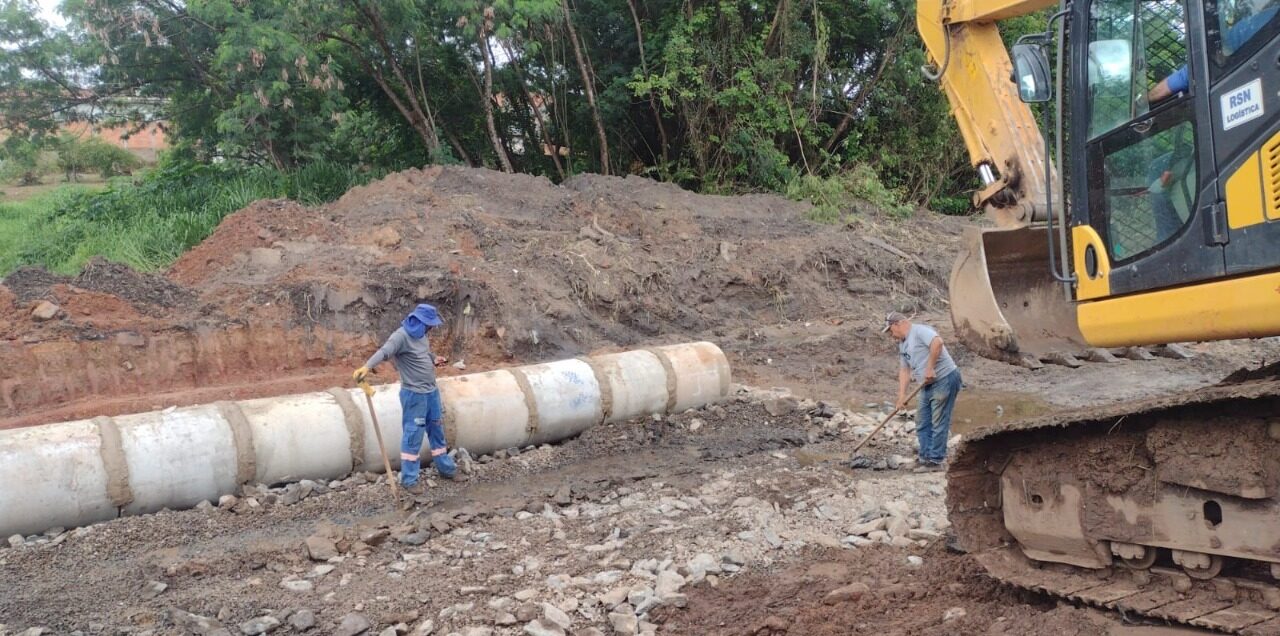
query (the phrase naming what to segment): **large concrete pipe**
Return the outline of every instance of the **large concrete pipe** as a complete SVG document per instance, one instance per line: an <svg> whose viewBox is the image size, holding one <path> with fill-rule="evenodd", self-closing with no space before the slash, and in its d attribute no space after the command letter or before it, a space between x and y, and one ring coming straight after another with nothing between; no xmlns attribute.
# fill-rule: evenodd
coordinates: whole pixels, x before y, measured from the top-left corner
<svg viewBox="0 0 1280 636"><path fill-rule="evenodd" d="M234 492L243 484L338 478L354 470L380 471L383 466L365 401L358 389L336 388L321 392L211 404L0 431L0 536L40 532L52 527L74 527L125 515L184 508ZM564 440L602 422L613 422L650 414L675 412L717 401L728 394L731 370L723 353L713 343L699 342L541 364L440 379L449 444L483 455L500 449ZM378 386L373 400L389 455L397 459L401 435L398 384Z"/></svg>

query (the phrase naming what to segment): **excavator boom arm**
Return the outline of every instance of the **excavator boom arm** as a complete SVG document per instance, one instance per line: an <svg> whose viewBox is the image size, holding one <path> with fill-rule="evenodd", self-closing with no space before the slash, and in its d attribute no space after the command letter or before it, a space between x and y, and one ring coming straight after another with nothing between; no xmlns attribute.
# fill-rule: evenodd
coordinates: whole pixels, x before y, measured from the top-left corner
<svg viewBox="0 0 1280 636"><path fill-rule="evenodd" d="M975 206L986 210L1001 228L1023 227L1046 218L1045 153L1042 138L1031 110L1019 98L1012 77L1012 65L995 22L1000 20L1032 13L1057 5L1054 0L919 0L917 7L917 27L928 52L940 75L939 81L948 99L973 165L983 182L983 188L975 194Z"/></svg>
<svg viewBox="0 0 1280 636"><path fill-rule="evenodd" d="M996 229L970 228L950 279L950 310L958 338L982 356L1034 367L1044 361L1071 362L1072 355L1085 347L1069 297L1051 274L1052 255L1045 223L1050 220L1049 176L1046 180L1047 155L1044 141L1030 108L1019 97L1010 58L996 25L999 20L1030 14L1055 6L1055 0L918 0L917 25L941 85L983 186L974 196L974 204L995 221Z"/></svg>

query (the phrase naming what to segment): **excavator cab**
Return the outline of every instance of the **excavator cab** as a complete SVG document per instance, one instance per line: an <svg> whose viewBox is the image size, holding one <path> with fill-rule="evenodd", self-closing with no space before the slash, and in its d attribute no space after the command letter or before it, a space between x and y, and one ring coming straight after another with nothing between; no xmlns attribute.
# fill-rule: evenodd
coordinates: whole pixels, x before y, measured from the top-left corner
<svg viewBox="0 0 1280 636"><path fill-rule="evenodd" d="M1111 348L1280 334L1280 61L1280 0L1079 0L1063 7L1050 21L1057 31L1023 39L1008 55L986 32L997 19L1045 8L1043 1L938 7L940 19L926 24L930 6L921 7L920 32L942 69L941 78L984 186L974 201L996 221L996 229L972 229L951 276L952 317L959 337L981 354L1033 366L1045 361L1076 365L1080 356L1109 358ZM956 59L982 59L997 69L975 77L972 67L955 67ZM1037 122L1026 104L1042 103L1043 121ZM1025 128L1038 132L1033 143Z"/></svg>

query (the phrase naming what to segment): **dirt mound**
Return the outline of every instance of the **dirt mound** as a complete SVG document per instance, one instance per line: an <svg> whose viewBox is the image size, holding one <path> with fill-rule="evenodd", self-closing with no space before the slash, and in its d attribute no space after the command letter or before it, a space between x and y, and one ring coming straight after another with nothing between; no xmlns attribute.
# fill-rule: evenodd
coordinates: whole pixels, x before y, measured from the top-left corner
<svg viewBox="0 0 1280 636"><path fill-rule="evenodd" d="M121 298L136 306L148 305L169 308L187 305L194 301L195 293L161 276L141 273L137 272L125 265L112 262L100 257L95 257L86 264L72 283L79 288L111 295Z"/></svg>
<svg viewBox="0 0 1280 636"><path fill-rule="evenodd" d="M141 274L97 258L75 279L23 268L4 281L15 301L0 304L7 328L0 336L0 362L47 370L54 379L94 362L80 374L89 382L34 382L10 390L0 417L9 418L78 400L212 386L295 376L339 378L367 355L366 348L392 331L412 305L425 301L439 306L447 325L432 337L436 350L472 368L569 356L613 348L711 338L727 350L787 345L768 329L778 325L871 325L885 307L924 309L943 306L945 278L963 221L924 213L902 222L865 216L843 227L805 221L808 206L772 196L704 196L638 177L577 176L560 187L543 178L474 169L434 167L403 172L352 190L331 204L310 209L288 201L259 201L227 217L211 236L179 259L163 276ZM140 355L175 356L163 380L139 377ZM30 313L38 300L49 300L62 308L54 319L38 321ZM283 356L264 352L308 342L306 356ZM235 336L247 328L256 339Z"/></svg>
<svg viewBox="0 0 1280 636"><path fill-rule="evenodd" d="M36 267L21 267L11 273L0 281L14 297L18 303L28 303L46 298L50 292L51 288L56 285L69 283L71 279Z"/></svg>
<svg viewBox="0 0 1280 636"><path fill-rule="evenodd" d="M433 301L453 316L447 340L464 342L458 354L481 332L497 337L496 350L521 357L576 354L598 347L711 334L763 323L858 314L891 302L916 308L939 305L950 257L916 262L884 249L883 245L916 236L949 251L959 224L929 219L893 238L869 224L836 229L802 220L808 207L771 196L721 197L697 195L645 179L581 176L559 187L542 178L469 169L439 167L402 172L353 190L334 203L313 211L266 201L229 217L210 238L174 265L171 276L200 288L206 297L242 299L243 292L283 289L290 295L294 318L341 329L364 328L388 329L417 301Z"/></svg>
<svg viewBox="0 0 1280 636"><path fill-rule="evenodd" d="M1063 381L1100 385L1091 371L1050 369L1034 375L977 359L955 343L945 311L946 278L968 220L922 212L901 220L863 211L843 226L807 222L809 206L769 195L706 196L638 177L577 176L558 186L543 178L456 167L406 170L352 190L331 204L312 208L281 200L258 201L224 219L215 232L160 276L138 274L99 260L74 280L31 269L16 270L0 286L0 365L31 370L32 381L0 383L0 426L41 421L40 412L111 413L138 405L140 397L162 392L168 404L183 404L223 387L237 398L269 393L281 387L320 388L342 382L416 303L438 306L447 324L431 337L436 350L472 370L622 348L706 338L727 351L737 380L755 384L788 386L848 404L883 399L893 391L893 346L875 324L886 308L913 311L940 330L971 382L1025 386L1066 400L1086 392L1059 391ZM1184 384L1192 387L1240 366L1238 350L1224 358L1203 355L1190 363ZM1168 391L1163 360L1138 379L1149 391ZM38 320L31 312L42 299L62 308L53 319ZM1274 360L1277 343L1249 350ZM1197 352L1229 349L1210 342ZM1133 392L1121 385L1113 399Z"/></svg>
<svg viewBox="0 0 1280 636"><path fill-rule="evenodd" d="M324 241L335 237L330 225L317 213L290 200L262 200L251 204L243 210L228 216L220 224L213 235L182 256L167 273L168 277L181 284L198 287L201 282L235 262L251 260L255 248L270 248L275 240L297 240Z"/></svg>

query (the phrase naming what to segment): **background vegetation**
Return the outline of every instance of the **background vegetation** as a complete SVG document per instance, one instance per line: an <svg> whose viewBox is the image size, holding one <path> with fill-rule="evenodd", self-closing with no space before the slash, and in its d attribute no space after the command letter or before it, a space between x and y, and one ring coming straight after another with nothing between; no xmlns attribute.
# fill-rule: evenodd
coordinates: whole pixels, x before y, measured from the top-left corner
<svg viewBox="0 0 1280 636"><path fill-rule="evenodd" d="M642 174L704 192L772 191L815 203L819 218L840 219L859 198L900 213L919 205L950 213L968 213L973 178L943 95L918 70L926 60L914 28L914 0L175 0L64 0L65 29L41 23L31 0L0 0L0 38L8 47L0 58L0 105L5 177L29 177L41 150L57 149L59 166L71 180L83 164L111 162L58 142L59 123L88 114L124 122L165 121L172 146L170 166L135 186L114 185L105 194L58 198L57 232L79 236L67 212L93 212L95 221L151 228L174 243L158 249L136 242L118 247L135 263L157 263L194 241L220 211L316 170L368 174L431 163L454 163L539 174L559 181L575 173ZM49 246L23 252L58 268L75 262L89 243L51 240ZM225 187L193 167L215 162L236 176ZM120 174L135 168L122 162L106 171Z"/></svg>

